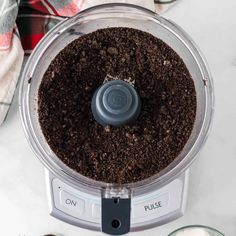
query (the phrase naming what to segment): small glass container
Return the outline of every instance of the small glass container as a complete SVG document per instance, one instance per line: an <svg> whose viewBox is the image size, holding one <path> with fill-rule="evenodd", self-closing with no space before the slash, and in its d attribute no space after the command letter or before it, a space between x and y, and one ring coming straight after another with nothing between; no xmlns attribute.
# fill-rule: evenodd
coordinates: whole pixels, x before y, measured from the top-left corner
<svg viewBox="0 0 236 236"><path fill-rule="evenodd" d="M176 230L170 234L168 235L171 236L225 236L222 233L217 230L210 227L199 225L192 225L190 226L186 226Z"/></svg>

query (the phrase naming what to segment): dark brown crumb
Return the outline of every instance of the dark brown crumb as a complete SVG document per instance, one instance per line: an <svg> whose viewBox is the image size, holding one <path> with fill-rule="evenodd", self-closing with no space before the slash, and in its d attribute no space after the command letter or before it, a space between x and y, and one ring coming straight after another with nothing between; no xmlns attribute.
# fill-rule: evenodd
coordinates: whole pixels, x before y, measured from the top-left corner
<svg viewBox="0 0 236 236"><path fill-rule="evenodd" d="M100 181L116 183L127 183L139 181L158 173L169 165L180 153L187 141L191 133L195 118L196 110L196 96L194 84L190 74L181 58L168 46L164 42L148 33L128 28L112 28L108 29L102 29L83 36L74 41L61 51L52 62L44 75L39 91L39 119L44 136L54 153L67 165L83 175ZM104 81L106 77L124 80L132 80L137 91L141 97L142 107L141 113L138 119L134 124L119 128L109 126L103 127L95 121L91 112L91 100L94 92Z"/></svg>

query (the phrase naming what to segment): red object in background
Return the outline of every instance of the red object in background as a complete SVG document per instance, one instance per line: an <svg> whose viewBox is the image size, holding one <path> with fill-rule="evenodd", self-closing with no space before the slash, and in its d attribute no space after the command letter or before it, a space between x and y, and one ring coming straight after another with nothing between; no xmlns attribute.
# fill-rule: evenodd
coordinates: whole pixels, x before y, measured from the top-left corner
<svg viewBox="0 0 236 236"><path fill-rule="evenodd" d="M21 40L23 48L26 53L29 51L33 50L34 48L37 44L42 38L45 34L43 33L39 34L36 34L21 36Z"/></svg>

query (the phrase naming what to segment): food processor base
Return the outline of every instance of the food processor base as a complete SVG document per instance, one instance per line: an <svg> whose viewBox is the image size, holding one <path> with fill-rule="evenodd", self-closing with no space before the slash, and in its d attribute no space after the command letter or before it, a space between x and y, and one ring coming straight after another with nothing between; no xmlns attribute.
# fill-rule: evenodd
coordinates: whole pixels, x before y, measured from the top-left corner
<svg viewBox="0 0 236 236"><path fill-rule="evenodd" d="M188 184L189 174L189 170L187 170L174 180L161 188L145 195L131 197L131 224L130 231L137 231L152 227L159 226L178 218L183 215L186 207ZM101 196L97 196L91 195L79 189L74 185L56 177L46 169L46 179L50 213L53 216L65 222L87 229L101 231Z"/></svg>

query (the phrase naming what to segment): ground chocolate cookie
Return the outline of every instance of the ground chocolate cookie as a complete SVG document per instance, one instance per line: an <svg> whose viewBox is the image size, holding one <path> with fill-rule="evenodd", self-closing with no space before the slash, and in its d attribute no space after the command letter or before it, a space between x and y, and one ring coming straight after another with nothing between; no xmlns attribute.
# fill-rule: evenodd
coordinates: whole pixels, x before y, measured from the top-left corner
<svg viewBox="0 0 236 236"><path fill-rule="evenodd" d="M68 166L85 176L101 181L117 183L126 183L139 181L154 175L169 165L179 154L188 140L192 130L196 113L196 95L194 83L189 72L184 63L177 53L162 41L148 33L128 28L109 28L99 30L81 37L71 43L59 53L51 63L42 80L39 91L38 109L39 119L43 134L54 153ZM108 78L131 81L139 94L142 102L141 114L134 124L119 128L101 126L94 120L91 110L91 101L95 90Z"/></svg>

